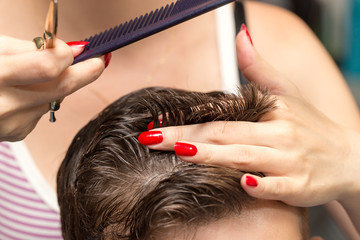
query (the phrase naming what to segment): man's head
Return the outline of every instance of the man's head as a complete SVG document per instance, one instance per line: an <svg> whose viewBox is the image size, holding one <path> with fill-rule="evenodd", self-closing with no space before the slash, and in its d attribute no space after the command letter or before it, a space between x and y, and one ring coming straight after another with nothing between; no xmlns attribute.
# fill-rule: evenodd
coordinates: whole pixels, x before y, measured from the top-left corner
<svg viewBox="0 0 360 240"><path fill-rule="evenodd" d="M274 101L267 95L262 93L252 86L241 89L241 97L220 92L199 93L163 88L149 88L128 94L109 106L96 118L87 124L75 137L59 170L57 182L63 234L65 239L124 239L128 240L203 239L236 239L240 236L245 239L246 234L255 239L265 233L266 239L306 239L307 232L306 213L304 209L291 207L279 202L253 199L242 189L239 182L243 174L240 170L186 163L179 160L173 152L163 152L151 150L140 144L137 139L138 135L147 129L148 122L154 121L155 128L159 126L158 117L163 116L162 126L169 126L200 123L211 121L258 121L263 114L274 108Z"/></svg>

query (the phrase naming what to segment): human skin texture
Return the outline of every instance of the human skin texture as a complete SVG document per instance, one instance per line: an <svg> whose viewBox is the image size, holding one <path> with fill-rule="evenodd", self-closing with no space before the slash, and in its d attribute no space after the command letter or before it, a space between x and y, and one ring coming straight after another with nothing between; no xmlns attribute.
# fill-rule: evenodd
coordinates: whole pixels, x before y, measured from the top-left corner
<svg viewBox="0 0 360 240"><path fill-rule="evenodd" d="M230 216L226 218L217 220L193 229L191 225L183 228L180 227L175 229L170 230L164 236L159 238L161 240L167 240L171 239L178 240L201 240L205 239L210 240L259 240L264 239L275 240L280 239L305 240L301 233L300 228L303 216L296 208L288 206L282 203L275 201L260 200L253 203L247 208L243 210L240 215Z"/></svg>
<svg viewBox="0 0 360 240"><path fill-rule="evenodd" d="M332 212L336 212L337 219L343 224L345 231L352 240L360 238L354 226L359 229L359 209L357 205L359 201L360 184L355 180L359 171L359 163L360 155L357 144L360 138L359 133L352 129L347 128L337 123L306 101L297 87L290 81L285 78L261 58L251 43L245 29L237 37L239 63L240 67L249 80L268 89L277 99L278 108L265 115L259 123L240 122L234 123L209 123L197 126L157 129L158 132L163 134L163 139L161 143L150 146L150 148L168 150L173 149L177 141L185 142L198 152L190 156L181 154L184 161L231 167L248 171L261 172L265 174L264 178L253 176L242 177L241 184L251 196L265 199L280 200L290 205L299 206L313 206L330 203ZM339 203L343 206L342 213L338 212ZM344 210L349 214L351 220L348 219Z"/></svg>

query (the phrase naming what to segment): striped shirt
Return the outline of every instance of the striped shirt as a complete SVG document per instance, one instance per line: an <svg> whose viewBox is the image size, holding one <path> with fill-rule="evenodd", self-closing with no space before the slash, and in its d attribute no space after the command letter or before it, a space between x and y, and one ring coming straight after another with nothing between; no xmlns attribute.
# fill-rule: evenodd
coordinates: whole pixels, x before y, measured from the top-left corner
<svg viewBox="0 0 360 240"><path fill-rule="evenodd" d="M19 144L0 143L0 240L30 240L34 239L39 240L43 240L62 239L61 234L60 220L58 207L56 203L56 196L54 191L47 184L33 162L28 164L30 162L18 159L18 148L14 152L14 146ZM49 201L49 196L52 196L52 200ZM24 150L24 146L19 150ZM47 186L46 189L41 186ZM34 178L32 181L29 177ZM54 202L49 204L50 201Z"/></svg>

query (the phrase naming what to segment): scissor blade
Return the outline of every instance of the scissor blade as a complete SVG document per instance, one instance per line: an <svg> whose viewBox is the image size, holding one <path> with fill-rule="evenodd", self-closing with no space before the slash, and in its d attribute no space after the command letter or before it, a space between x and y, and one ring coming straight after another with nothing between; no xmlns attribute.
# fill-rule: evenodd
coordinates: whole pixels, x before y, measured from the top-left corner
<svg viewBox="0 0 360 240"><path fill-rule="evenodd" d="M49 9L47 15L45 25L45 32L44 37L46 41L46 48L54 48L55 46L55 41L57 32L58 18L58 9L57 0L52 0L50 3Z"/></svg>

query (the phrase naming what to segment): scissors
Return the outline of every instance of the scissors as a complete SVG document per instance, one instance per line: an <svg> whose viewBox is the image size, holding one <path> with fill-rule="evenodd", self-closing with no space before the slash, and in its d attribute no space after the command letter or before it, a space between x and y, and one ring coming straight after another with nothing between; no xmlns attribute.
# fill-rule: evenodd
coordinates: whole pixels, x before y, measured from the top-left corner
<svg viewBox="0 0 360 240"><path fill-rule="evenodd" d="M38 49L43 49L43 48L47 49L54 48L55 46L57 30L58 22L58 1L56 0L51 0L45 23L45 30L43 36L44 37L38 37L34 39L34 41ZM55 111L59 110L60 106L61 100L58 100L50 102L50 122L55 122L56 120L55 115Z"/></svg>

